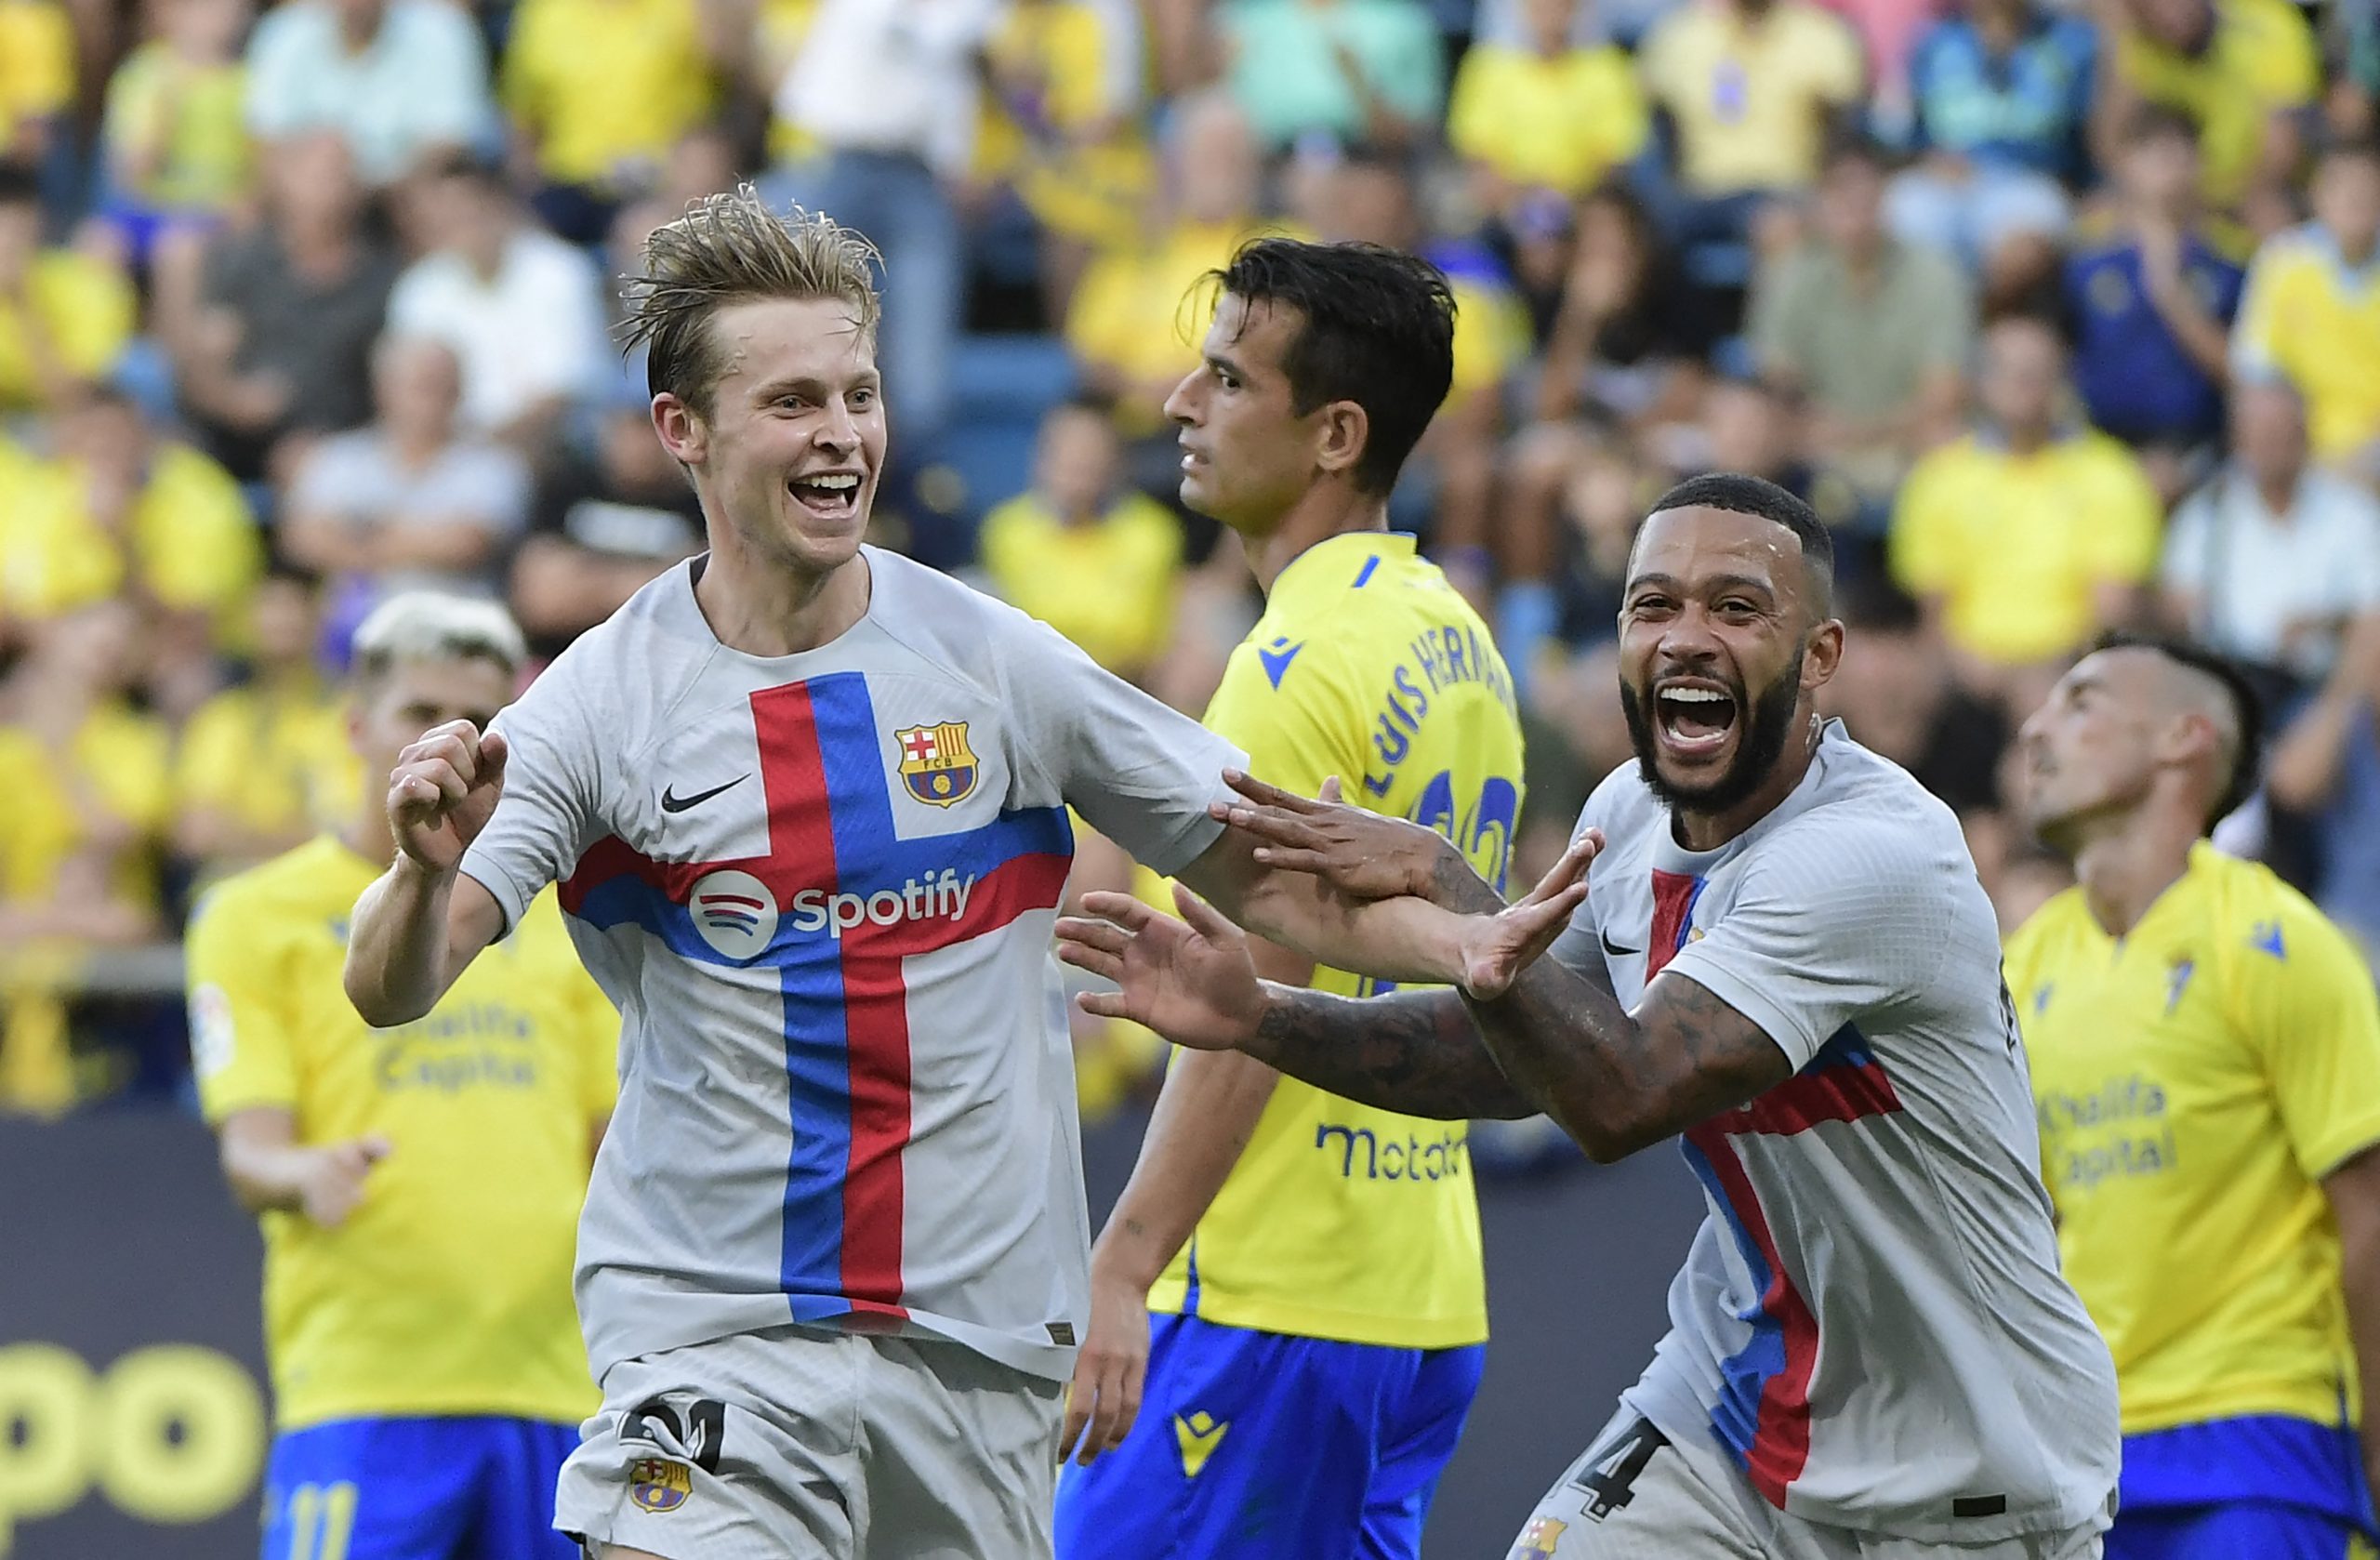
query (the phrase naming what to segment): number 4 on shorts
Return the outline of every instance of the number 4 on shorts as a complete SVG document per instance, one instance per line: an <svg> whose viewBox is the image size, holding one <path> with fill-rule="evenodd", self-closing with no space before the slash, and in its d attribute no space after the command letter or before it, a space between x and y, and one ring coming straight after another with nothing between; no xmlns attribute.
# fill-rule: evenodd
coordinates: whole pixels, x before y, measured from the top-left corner
<svg viewBox="0 0 2380 1560"><path fill-rule="evenodd" d="M1631 1502L1633 1484L1656 1451L1671 1443L1648 1420L1640 1417L1606 1447L1589 1455L1573 1485L1590 1495L1582 1514L1598 1521Z"/></svg>

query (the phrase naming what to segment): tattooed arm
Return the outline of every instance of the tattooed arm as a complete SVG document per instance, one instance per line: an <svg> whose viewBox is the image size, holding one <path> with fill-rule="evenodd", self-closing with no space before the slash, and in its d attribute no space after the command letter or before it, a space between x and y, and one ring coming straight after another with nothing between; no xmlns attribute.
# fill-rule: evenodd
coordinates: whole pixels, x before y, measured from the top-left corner
<svg viewBox="0 0 2380 1560"><path fill-rule="evenodd" d="M1267 987L1263 1014L1238 1048L1278 1070L1344 1098L1395 1112L1437 1119L1516 1118L1536 1114L1540 1107L1514 1087L1487 1049L1460 998L1448 990L1404 992L1361 1000L1284 987Z"/></svg>

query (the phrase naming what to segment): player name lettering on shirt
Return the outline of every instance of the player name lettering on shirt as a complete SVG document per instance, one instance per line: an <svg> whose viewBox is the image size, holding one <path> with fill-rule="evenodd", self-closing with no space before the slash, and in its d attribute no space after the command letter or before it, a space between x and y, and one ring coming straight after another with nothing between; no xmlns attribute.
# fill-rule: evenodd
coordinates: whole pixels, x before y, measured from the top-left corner
<svg viewBox="0 0 2380 1560"><path fill-rule="evenodd" d="M1374 797L1384 796L1394 782L1394 772L1409 755L1411 740L1431 706L1431 695L1465 681L1482 684L1509 709L1516 707L1501 662L1473 628L1451 624L1421 632L1411 641L1410 654L1394 671L1374 717L1372 742L1382 768L1364 776L1365 788Z"/></svg>
<svg viewBox="0 0 2380 1560"><path fill-rule="evenodd" d="M960 878L955 870L945 868L939 875L907 879L899 891L884 890L866 894L810 889L795 893L790 904L792 929L804 932L826 932L839 942L845 932L866 922L882 927L919 919L963 919L977 875Z"/></svg>

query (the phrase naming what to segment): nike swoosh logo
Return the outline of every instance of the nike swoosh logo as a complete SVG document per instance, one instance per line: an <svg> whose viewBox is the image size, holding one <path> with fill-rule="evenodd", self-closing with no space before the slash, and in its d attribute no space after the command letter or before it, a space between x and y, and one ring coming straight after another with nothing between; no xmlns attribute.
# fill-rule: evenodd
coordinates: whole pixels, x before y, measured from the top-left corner
<svg viewBox="0 0 2380 1560"><path fill-rule="evenodd" d="M747 772L723 784L690 796L677 797L666 788L660 804L666 813L677 813L717 796L739 784L750 775Z"/></svg>
<svg viewBox="0 0 2380 1560"><path fill-rule="evenodd" d="M1607 956L1616 957L1632 957L1643 952L1643 949L1628 948L1616 945L1610 938L1607 932L1599 932L1602 947Z"/></svg>

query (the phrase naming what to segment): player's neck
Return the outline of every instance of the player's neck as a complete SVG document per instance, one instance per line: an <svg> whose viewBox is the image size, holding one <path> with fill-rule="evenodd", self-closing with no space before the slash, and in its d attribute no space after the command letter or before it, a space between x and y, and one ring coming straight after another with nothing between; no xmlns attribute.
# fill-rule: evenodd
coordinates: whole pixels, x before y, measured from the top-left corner
<svg viewBox="0 0 2380 1560"><path fill-rule="evenodd" d="M1261 590L1269 598L1276 581L1289 563L1317 544L1338 535L1360 532L1384 533L1388 530L1386 499L1329 487L1310 488L1270 534L1262 537L1242 535L1243 548Z"/></svg>
<svg viewBox="0 0 2380 1560"><path fill-rule="evenodd" d="M1789 798L1805 779L1823 734L1823 722L1812 709L1798 713L1795 731L1766 778L1753 793L1721 812L1702 812L1676 808L1673 813L1673 835L1677 843L1690 852L1700 853L1717 849L1750 829Z"/></svg>
<svg viewBox="0 0 2380 1560"><path fill-rule="evenodd" d="M747 553L715 547L694 588L697 604L714 635L726 647L757 657L773 658L814 650L834 641L860 621L870 603L871 578L865 556L859 553L820 575L760 562Z"/></svg>
<svg viewBox="0 0 2380 1560"><path fill-rule="evenodd" d="M2157 899L2183 875L2200 831L2189 822L2159 808L2142 808L2110 822L2085 840L2073 853L2076 878L2094 919L2109 935L2120 939L2131 933Z"/></svg>

